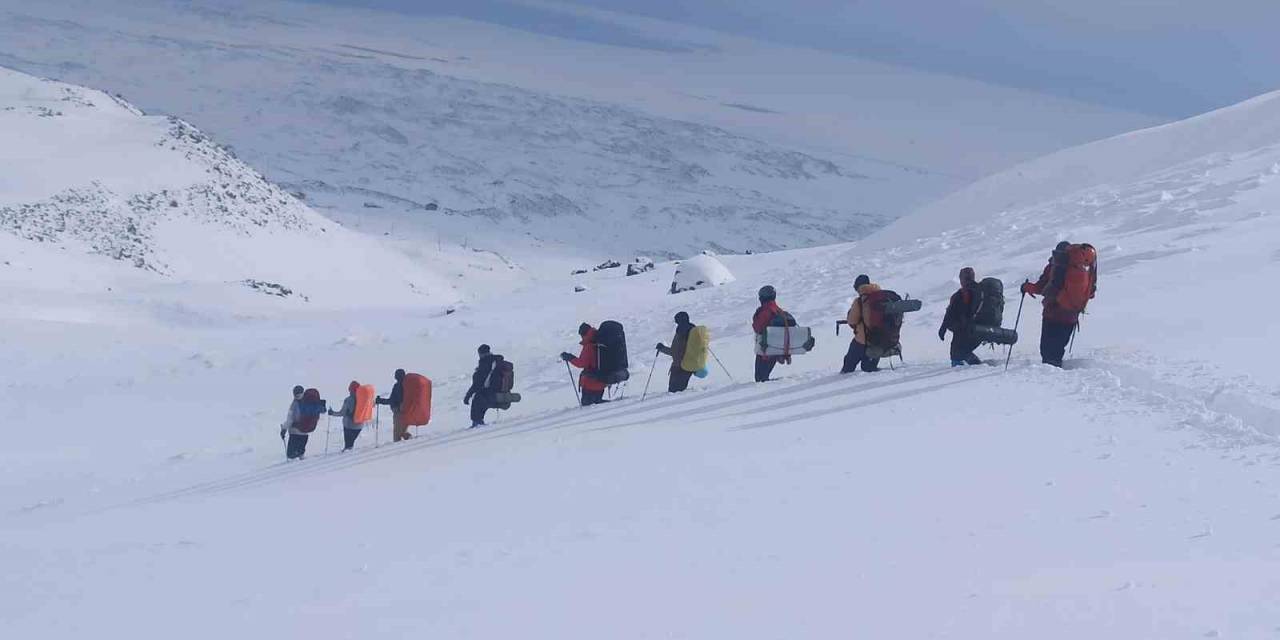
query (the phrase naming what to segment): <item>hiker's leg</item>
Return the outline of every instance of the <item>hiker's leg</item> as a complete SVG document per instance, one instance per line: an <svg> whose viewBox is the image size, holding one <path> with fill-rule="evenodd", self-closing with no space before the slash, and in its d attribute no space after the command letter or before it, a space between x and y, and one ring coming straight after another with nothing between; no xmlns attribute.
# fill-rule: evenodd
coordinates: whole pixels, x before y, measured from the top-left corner
<svg viewBox="0 0 1280 640"><path fill-rule="evenodd" d="M1041 353L1043 362L1054 366L1061 367L1067 346L1074 330L1074 325L1065 325L1045 320L1042 324Z"/></svg>
<svg viewBox="0 0 1280 640"><path fill-rule="evenodd" d="M670 372L669 383L669 392L673 393L680 392L687 390L691 378L693 374L691 372L687 372L677 366Z"/></svg>
<svg viewBox="0 0 1280 640"><path fill-rule="evenodd" d="M841 373L850 373L854 372L862 361L865 355L865 346L857 342L857 340L851 340L849 347L843 361Z"/></svg>

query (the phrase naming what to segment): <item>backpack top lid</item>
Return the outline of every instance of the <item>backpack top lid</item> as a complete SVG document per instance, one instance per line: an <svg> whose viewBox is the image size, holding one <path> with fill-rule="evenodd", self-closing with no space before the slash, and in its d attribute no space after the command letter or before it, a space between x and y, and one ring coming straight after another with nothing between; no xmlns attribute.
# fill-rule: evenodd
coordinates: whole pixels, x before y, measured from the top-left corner
<svg viewBox="0 0 1280 640"><path fill-rule="evenodd" d="M312 388L305 391L299 405L302 415L307 416L313 415L317 416L325 411L325 404L320 395L317 389Z"/></svg>

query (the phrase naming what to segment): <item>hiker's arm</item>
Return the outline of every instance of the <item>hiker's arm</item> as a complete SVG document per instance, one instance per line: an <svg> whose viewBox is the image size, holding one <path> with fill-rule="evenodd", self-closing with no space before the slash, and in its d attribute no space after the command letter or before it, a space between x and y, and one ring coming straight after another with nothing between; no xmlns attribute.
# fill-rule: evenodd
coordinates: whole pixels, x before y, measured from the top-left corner
<svg viewBox="0 0 1280 640"><path fill-rule="evenodd" d="M657 351L665 355L672 356L673 353L671 348L662 343L658 343L656 347Z"/></svg>
<svg viewBox="0 0 1280 640"><path fill-rule="evenodd" d="M1048 285L1052 276L1052 264L1046 266L1040 278L1035 283L1024 283L1022 290L1023 293L1038 294L1042 294L1044 290Z"/></svg>

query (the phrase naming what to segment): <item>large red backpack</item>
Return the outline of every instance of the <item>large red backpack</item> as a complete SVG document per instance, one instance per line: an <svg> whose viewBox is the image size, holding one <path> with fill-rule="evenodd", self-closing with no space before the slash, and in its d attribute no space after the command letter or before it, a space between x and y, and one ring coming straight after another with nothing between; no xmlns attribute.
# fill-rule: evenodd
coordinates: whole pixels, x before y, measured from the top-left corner
<svg viewBox="0 0 1280 640"><path fill-rule="evenodd" d="M1052 269L1050 283L1045 292L1046 298L1053 299L1060 308L1075 313L1083 313L1089 302L1096 295L1097 273L1097 250L1091 245L1086 243L1069 245L1063 251L1055 251L1051 259Z"/></svg>
<svg viewBox="0 0 1280 640"><path fill-rule="evenodd" d="M862 320L866 333L867 345L886 351L893 351L899 346L901 329L904 317L901 313L888 313L885 304L892 302L898 302L903 299L895 292L888 290L879 290L860 295L862 306Z"/></svg>
<svg viewBox="0 0 1280 640"><path fill-rule="evenodd" d="M293 425L296 430L302 433L312 433L317 427L320 415L325 412L326 406L317 389L312 388L306 390L299 404L298 417Z"/></svg>

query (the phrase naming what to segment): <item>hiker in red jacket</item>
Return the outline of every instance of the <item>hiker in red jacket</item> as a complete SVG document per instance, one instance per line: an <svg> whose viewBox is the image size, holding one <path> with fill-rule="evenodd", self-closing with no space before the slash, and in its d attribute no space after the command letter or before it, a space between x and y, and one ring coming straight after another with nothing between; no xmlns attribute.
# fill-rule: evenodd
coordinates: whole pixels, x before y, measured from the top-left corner
<svg viewBox="0 0 1280 640"><path fill-rule="evenodd" d="M563 352L560 357L572 366L583 370L579 378L579 384L581 391L581 404L585 406L607 402L603 398L607 385L595 376L598 368L598 356L595 341L596 329L587 323L582 323L579 328L579 334L582 339L580 343L582 347L579 355L575 358L571 353Z"/></svg>
<svg viewBox="0 0 1280 640"><path fill-rule="evenodd" d="M1037 282L1024 282L1021 288L1022 294L1043 295L1043 317L1040 348L1043 363L1062 368L1066 348L1079 324L1079 317L1096 293L1097 287L1096 263L1097 257L1096 249L1088 244L1074 244L1064 241L1057 244L1048 263Z"/></svg>
<svg viewBox="0 0 1280 640"><path fill-rule="evenodd" d="M776 301L776 289L772 286L765 286L760 289L758 295L760 305L753 315L752 327L758 341L776 316L780 316L782 312ZM755 363L755 382L767 382L775 366L779 363L790 363L790 356L767 356L757 355Z"/></svg>

